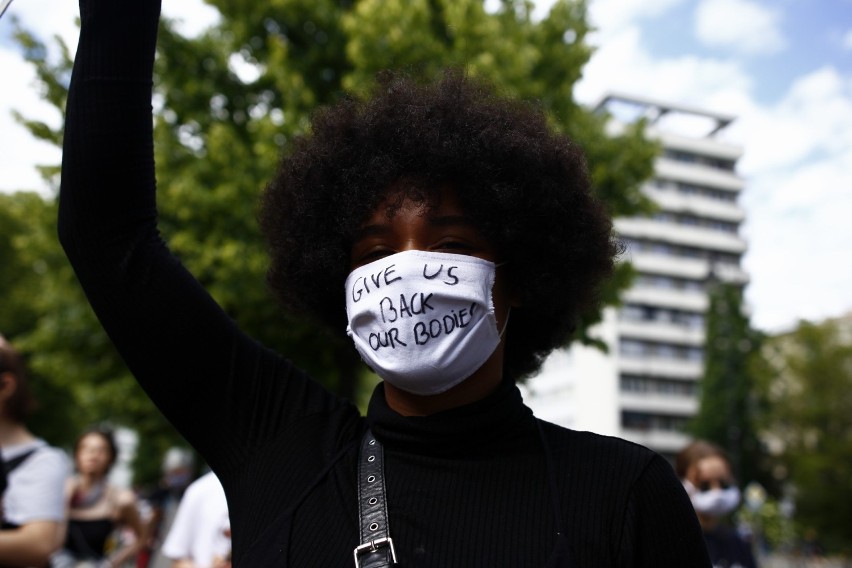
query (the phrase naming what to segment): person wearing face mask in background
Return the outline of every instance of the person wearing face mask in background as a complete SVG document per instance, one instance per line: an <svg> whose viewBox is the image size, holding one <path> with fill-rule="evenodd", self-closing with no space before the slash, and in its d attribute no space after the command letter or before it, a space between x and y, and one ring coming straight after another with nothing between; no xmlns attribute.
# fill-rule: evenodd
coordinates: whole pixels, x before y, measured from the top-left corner
<svg viewBox="0 0 852 568"><path fill-rule="evenodd" d="M81 3L81 31L67 105L59 221L61 242L97 315L142 387L220 479L227 496L235 567L328 566L506 567L710 567L698 522L685 492L666 460L646 448L613 438L569 430L537 419L523 402L516 381L535 372L550 351L568 342L582 315L597 308L601 285L611 276L619 246L608 214L594 193L580 145L554 130L536 105L508 99L483 82L452 69L426 84L398 74L383 75L368 101L347 97L316 113L307 134L288 139L287 152L263 197L259 217L270 250L269 287L289 310L324 324L342 340L347 332L365 363L381 377L363 417L354 403L336 397L286 357L248 337L170 252L158 230L151 111L151 85L160 6L156 0L87 0Z"/></svg>
<svg viewBox="0 0 852 568"><path fill-rule="evenodd" d="M737 531L726 523L726 518L736 510L741 500L740 491L735 482L729 457L723 449L715 444L704 440L696 440L681 450L676 457L675 464L676 474L680 477L696 511L714 568L756 568L757 564L750 545Z"/></svg>

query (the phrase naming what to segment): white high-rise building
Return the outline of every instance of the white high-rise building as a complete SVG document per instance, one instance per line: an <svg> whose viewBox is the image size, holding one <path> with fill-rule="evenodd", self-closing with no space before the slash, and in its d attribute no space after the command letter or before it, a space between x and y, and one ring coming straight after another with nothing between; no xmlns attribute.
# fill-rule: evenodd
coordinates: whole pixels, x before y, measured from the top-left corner
<svg viewBox="0 0 852 568"><path fill-rule="evenodd" d="M734 170L743 150L719 139L719 133L733 121L732 116L640 97L609 94L599 105L614 116L611 127L615 133L631 119L642 116L648 121L647 134L661 144L663 150L656 160L654 177L641 189L659 208L652 217L616 219L616 231L627 246L627 256L638 273L633 287L624 294L621 308L608 308L594 334L608 344L608 354L591 347L575 346L552 354L539 375L524 386L525 399L539 417L571 428L618 436L642 444L670 457L690 441L681 430L698 409L698 382L703 373L705 315L708 309L707 280L711 271L720 279L745 285L749 278L740 265L747 244L738 233L745 214L737 202L745 181Z"/></svg>

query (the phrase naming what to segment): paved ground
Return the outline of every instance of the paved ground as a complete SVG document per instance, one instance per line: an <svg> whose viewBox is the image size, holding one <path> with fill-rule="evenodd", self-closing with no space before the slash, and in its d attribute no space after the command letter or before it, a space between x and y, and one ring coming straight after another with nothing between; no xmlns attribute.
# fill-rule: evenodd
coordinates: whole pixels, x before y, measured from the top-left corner
<svg viewBox="0 0 852 568"><path fill-rule="evenodd" d="M852 559L827 558L823 559L810 559L798 558L790 556L772 555L760 559L760 568L852 568Z"/></svg>

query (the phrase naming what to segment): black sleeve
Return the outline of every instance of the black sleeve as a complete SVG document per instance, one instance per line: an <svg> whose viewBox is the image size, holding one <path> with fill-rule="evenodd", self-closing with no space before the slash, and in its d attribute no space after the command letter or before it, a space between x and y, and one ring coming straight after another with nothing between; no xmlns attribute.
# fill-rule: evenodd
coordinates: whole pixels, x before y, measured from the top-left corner
<svg viewBox="0 0 852 568"><path fill-rule="evenodd" d="M160 8L157 0L81 0L81 32L67 102L60 199L59 238L99 319L134 375L161 411L218 472L234 470L294 421L345 406L282 358L244 335L167 248L157 231L152 116L152 72Z"/></svg>
<svg viewBox="0 0 852 568"><path fill-rule="evenodd" d="M673 566L695 568L711 568L710 562L699 523L688 497L672 468L663 458L655 454L643 471L632 489L629 505L625 515L621 541L621 562L617 565L626 568L658 568L664 566Z"/></svg>

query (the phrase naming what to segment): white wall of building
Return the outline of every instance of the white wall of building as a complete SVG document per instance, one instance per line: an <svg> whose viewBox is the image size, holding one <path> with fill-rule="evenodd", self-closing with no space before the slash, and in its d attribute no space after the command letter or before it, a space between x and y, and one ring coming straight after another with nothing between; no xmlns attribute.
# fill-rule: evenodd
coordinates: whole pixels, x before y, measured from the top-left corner
<svg viewBox="0 0 852 568"><path fill-rule="evenodd" d="M707 278L711 272L723 280L745 284L749 278L737 261L748 246L736 229L746 216L735 196L746 186L732 167L741 156L741 148L719 141L714 134L728 125L734 117L640 98L617 96L611 99L644 109L645 116L654 118L647 134L661 142L665 152L655 161L655 178L642 189L659 207L659 214L650 217L616 219L616 232L629 243L628 258L641 277L635 286L622 295L626 310L607 309L602 324L593 332L610 346L609 353L577 345L556 352L547 360L540 373L522 388L526 401L538 417L577 430L587 430L629 439L671 456L688 442L688 437L679 430L698 409L697 383L703 372L704 329L702 323L708 309ZM677 114L706 123L710 128L702 134L667 131L667 127L678 122L667 119ZM617 134L624 125L612 120L609 131Z"/></svg>

